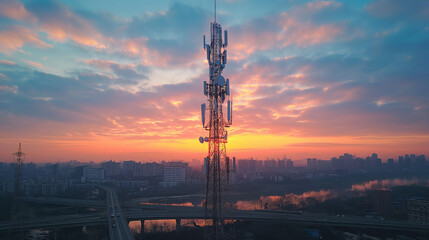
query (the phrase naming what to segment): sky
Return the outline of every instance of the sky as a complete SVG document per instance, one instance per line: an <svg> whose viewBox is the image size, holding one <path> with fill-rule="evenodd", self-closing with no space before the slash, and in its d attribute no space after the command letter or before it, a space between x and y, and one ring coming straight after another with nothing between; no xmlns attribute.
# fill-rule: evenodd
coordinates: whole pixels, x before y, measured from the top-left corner
<svg viewBox="0 0 429 240"><path fill-rule="evenodd" d="M0 0L0 161L10 162L21 141L27 161L38 162L78 160L83 161L130 160L147 161L203 159L207 152L207 144L199 144L198 137L207 135L201 125L200 104L206 101L203 91L203 81L208 79L208 69L201 36L209 34L209 26L214 17L213 0L159 1L73 0L40 0L36 1ZM234 121L229 131L228 155L240 158L254 157L259 159L288 157L297 160L309 157L328 159L346 152L364 157L375 152L384 160L408 153L429 154L429 70L427 57L429 53L429 1L381 0L368 1L218 0L217 5L217 21L229 32L228 63L222 75L229 78L234 102Z"/></svg>

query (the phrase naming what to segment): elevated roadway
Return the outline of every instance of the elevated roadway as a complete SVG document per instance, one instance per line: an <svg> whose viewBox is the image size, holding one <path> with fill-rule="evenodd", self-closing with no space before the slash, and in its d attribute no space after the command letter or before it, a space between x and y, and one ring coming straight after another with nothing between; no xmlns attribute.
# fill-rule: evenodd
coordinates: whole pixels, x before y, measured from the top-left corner
<svg viewBox="0 0 429 240"><path fill-rule="evenodd" d="M143 220L172 219L205 219L204 209L200 207L193 207L162 205L141 204L136 202L124 204L124 210L122 210L115 192L112 189L106 188L107 193L107 198L104 206L107 207L107 211L102 213L70 215L16 222L4 222L0 223L0 231L13 231L23 229L69 227L77 226L109 224L109 230L111 239L133 239L133 235L128 226L128 221ZM259 210L248 211L242 210L231 210L224 217L228 219L255 221L265 221L286 222L311 226L328 226L367 229L378 229L400 231L422 232L429 233L429 224L419 223L404 221L372 219L355 216L339 216L315 213Z"/></svg>
<svg viewBox="0 0 429 240"><path fill-rule="evenodd" d="M257 210L250 211L242 210L231 210L223 216L227 219L254 221L263 221L286 222L297 224L319 226L329 226L353 228L368 229L376 229L419 232L429 232L429 224L392 220L370 219L357 216L340 216L324 214L302 212ZM167 219L205 219L204 209L200 207L168 206L166 205L152 205L142 204L141 208L130 208L125 211L128 220L144 220Z"/></svg>
<svg viewBox="0 0 429 240"><path fill-rule="evenodd" d="M77 206L84 207L105 208L105 205L106 206L104 201L96 200L77 199L61 198L54 198L48 197L50 198L44 197L23 197L22 200L28 202L42 203L49 204L64 205Z"/></svg>
<svg viewBox="0 0 429 240"><path fill-rule="evenodd" d="M95 214L85 214L65 215L53 217L45 218L34 219L22 221L16 221L0 222L0 231L14 231L27 230L41 228L50 229L66 227L71 227L90 226L107 224L107 218L105 213L99 213Z"/></svg>

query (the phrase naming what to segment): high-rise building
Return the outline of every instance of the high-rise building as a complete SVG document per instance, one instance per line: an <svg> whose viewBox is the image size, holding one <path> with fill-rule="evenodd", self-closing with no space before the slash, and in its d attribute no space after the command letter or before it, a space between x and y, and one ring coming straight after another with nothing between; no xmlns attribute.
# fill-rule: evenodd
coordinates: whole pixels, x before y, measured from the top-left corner
<svg viewBox="0 0 429 240"><path fill-rule="evenodd" d="M387 165L389 168L393 168L395 164L395 163L394 159L390 158L387 160Z"/></svg>
<svg viewBox="0 0 429 240"><path fill-rule="evenodd" d="M184 183L186 179L186 172L188 167L188 163L180 162L169 162L164 165L164 181L168 186L176 185L180 183Z"/></svg>
<svg viewBox="0 0 429 240"><path fill-rule="evenodd" d="M105 169L105 173L106 177L109 177L116 176L120 175L121 170L120 167L120 163L111 160L107 162L104 162L101 164L104 169Z"/></svg>
<svg viewBox="0 0 429 240"><path fill-rule="evenodd" d="M244 173L248 172L249 170L249 160L245 159L241 159L237 161L238 169L239 172Z"/></svg>
<svg viewBox="0 0 429 240"><path fill-rule="evenodd" d="M317 166L317 159L315 158L307 158L307 168L316 168Z"/></svg>
<svg viewBox="0 0 429 240"><path fill-rule="evenodd" d="M279 169L283 169L286 168L286 159L280 159L277 161L277 165Z"/></svg>
<svg viewBox="0 0 429 240"><path fill-rule="evenodd" d="M123 161L123 171L126 176L130 177L134 176L134 174L136 170L136 162L131 160L129 161Z"/></svg>
<svg viewBox="0 0 429 240"><path fill-rule="evenodd" d="M311 158L307 158L307 168L312 168L312 159Z"/></svg>
<svg viewBox="0 0 429 240"><path fill-rule="evenodd" d="M294 166L294 162L290 159L288 159L287 162L286 167L289 168L293 168Z"/></svg>
<svg viewBox="0 0 429 240"><path fill-rule="evenodd" d="M392 191L390 190L381 189L379 190L373 190L371 193L373 211L383 216L390 216L392 213Z"/></svg>
<svg viewBox="0 0 429 240"><path fill-rule="evenodd" d="M103 181L105 178L105 170L102 168L96 168L88 166L83 168L83 179L81 180L92 182L96 182Z"/></svg>
<svg viewBox="0 0 429 240"><path fill-rule="evenodd" d="M266 170L275 170L277 166L277 164L276 160L273 159L269 160L268 159L264 161L264 166Z"/></svg>
<svg viewBox="0 0 429 240"><path fill-rule="evenodd" d="M164 173L164 165L158 163L152 162L154 163L146 163L142 164L142 176L147 177L162 176Z"/></svg>

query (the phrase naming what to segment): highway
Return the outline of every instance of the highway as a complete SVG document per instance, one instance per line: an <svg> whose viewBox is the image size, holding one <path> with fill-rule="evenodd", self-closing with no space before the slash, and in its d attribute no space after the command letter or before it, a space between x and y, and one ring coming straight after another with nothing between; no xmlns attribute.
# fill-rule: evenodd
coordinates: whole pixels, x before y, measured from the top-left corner
<svg viewBox="0 0 429 240"><path fill-rule="evenodd" d="M128 223L123 213L118 200L116 193L113 189L109 188L104 188L107 192L107 204L109 224L109 234L111 240L134 240L133 234L131 232L129 228Z"/></svg>

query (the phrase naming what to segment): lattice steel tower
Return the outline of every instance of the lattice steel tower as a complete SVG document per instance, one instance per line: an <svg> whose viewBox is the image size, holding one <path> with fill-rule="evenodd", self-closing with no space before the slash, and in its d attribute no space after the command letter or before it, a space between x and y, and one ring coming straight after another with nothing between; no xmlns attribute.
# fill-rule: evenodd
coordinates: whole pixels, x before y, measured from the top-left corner
<svg viewBox="0 0 429 240"><path fill-rule="evenodd" d="M19 145L18 152L16 152L12 154L14 158L15 166L14 193L15 196L21 196L23 195L22 182L23 161L25 157L25 155L22 151L21 144L20 142Z"/></svg>
<svg viewBox="0 0 429 240"><path fill-rule="evenodd" d="M227 156L226 147L228 133L226 130L232 123L232 102L230 99L230 90L229 79L225 79L221 74L227 62L227 52L228 36L227 31L223 32L220 24L216 22L216 1L215 4L215 17L214 22L210 24L211 39L210 44L206 44L205 35L203 38L203 46L207 54L207 59L209 66L209 74L210 78L209 82L204 81L204 95L207 95L208 106L207 110L205 102L201 106L203 128L209 132L209 137L200 137L200 143L208 142L208 156L204 159L204 163L206 179L206 189L205 208L206 222L204 232L204 239L225 239L234 238L234 232L225 226L225 208L222 202L222 192L227 189L231 171L235 171L235 157L230 165L230 160ZM223 103L227 102L226 110L228 118L224 119L223 112ZM208 122L205 121L206 111L208 111Z"/></svg>

